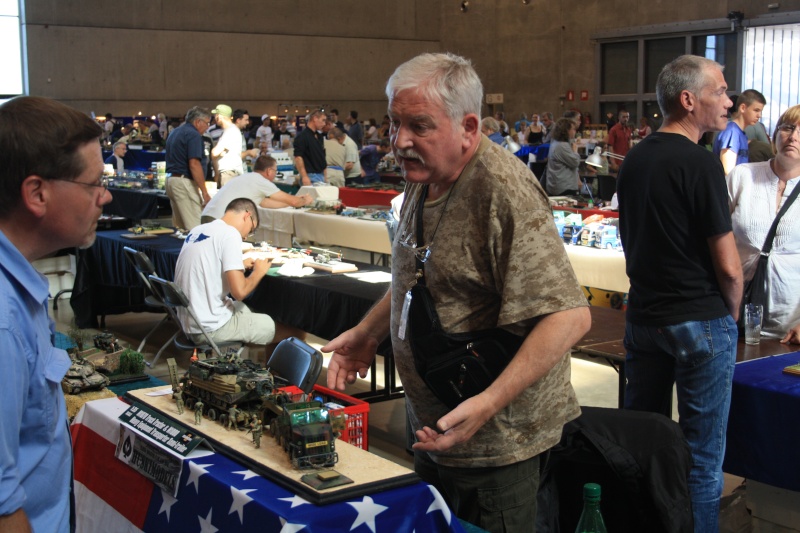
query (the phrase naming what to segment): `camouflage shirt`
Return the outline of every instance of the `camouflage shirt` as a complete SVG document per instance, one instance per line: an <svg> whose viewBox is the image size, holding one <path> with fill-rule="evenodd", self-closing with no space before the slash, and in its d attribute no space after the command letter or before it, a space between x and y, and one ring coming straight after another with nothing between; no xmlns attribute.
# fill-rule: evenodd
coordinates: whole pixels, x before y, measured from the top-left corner
<svg viewBox="0 0 800 533"><path fill-rule="evenodd" d="M424 205L423 216L425 243L430 243L431 255L425 266L425 276L444 330L453 333L483 330L499 326L519 335L527 335L540 316L587 305L555 227L548 199L533 175L520 160L498 145L483 137L480 146L449 193ZM442 454L431 454L434 461L444 465L462 467L486 467L507 465L533 457L555 445L560 439L563 424L577 417L581 413L570 382L570 358L566 353L547 375L528 388L480 429L471 439ZM449 410L431 392L416 371L408 342L398 338L400 314L405 296L414 279L415 265L413 250L400 242L416 232L415 217L422 186L414 183L407 190L393 249L393 272L391 332L395 359L406 394L412 428L431 427Z"/></svg>

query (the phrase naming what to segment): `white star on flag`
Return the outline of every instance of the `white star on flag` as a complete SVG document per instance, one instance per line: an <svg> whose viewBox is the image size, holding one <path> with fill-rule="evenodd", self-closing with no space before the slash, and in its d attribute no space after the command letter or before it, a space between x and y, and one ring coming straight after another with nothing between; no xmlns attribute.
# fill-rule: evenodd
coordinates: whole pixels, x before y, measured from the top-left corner
<svg viewBox="0 0 800 533"><path fill-rule="evenodd" d="M242 475L243 477L243 481L246 480L256 477L259 477L259 474L256 473L251 470L247 469L249 470L237 471L231 472L234 474Z"/></svg>
<svg viewBox="0 0 800 533"><path fill-rule="evenodd" d="M244 523L243 514L243 507L253 499L248 496L249 492L253 492L257 489L238 489L234 487L230 487L233 500L230 510L228 514L238 513L240 519L240 523Z"/></svg>
<svg viewBox="0 0 800 533"><path fill-rule="evenodd" d="M299 524L293 524L286 521L285 519L281 518L280 520L282 524L282 528L279 533L295 533L302 530L307 526Z"/></svg>
<svg viewBox="0 0 800 533"><path fill-rule="evenodd" d="M450 525L451 521L451 511L447 505L443 498L437 489L429 484L429 488L433 496L434 500L427 509L426 514L428 514L437 510L441 511L445 518L448 525Z"/></svg>
<svg viewBox="0 0 800 533"><path fill-rule="evenodd" d="M204 518L198 515L198 519L200 524L200 533L215 533L219 530L211 524L212 517L212 513L213 509L209 509L208 515Z"/></svg>
<svg viewBox="0 0 800 533"><path fill-rule="evenodd" d="M295 495L289 498L279 498L280 501L284 501L291 502L290 508L294 508L302 505L309 504L309 502L297 495Z"/></svg>
<svg viewBox="0 0 800 533"><path fill-rule="evenodd" d="M199 495L199 478L203 475L209 473L204 469L207 467L214 466L211 464L204 464L200 465L189 461L189 466L190 470L188 478L186 485L187 487L194 484L197 492Z"/></svg>
<svg viewBox="0 0 800 533"><path fill-rule="evenodd" d="M373 533L376 533L375 517L381 513L388 509L388 507L374 503L371 497L365 495L361 502L346 502L358 511L358 515L350 529L350 532L362 524L366 524Z"/></svg>
<svg viewBox="0 0 800 533"><path fill-rule="evenodd" d="M162 512L166 513L168 523L170 520L170 515L171 507L178 501L172 495L162 490L161 492L162 498L162 503L160 508L158 514L161 514Z"/></svg>

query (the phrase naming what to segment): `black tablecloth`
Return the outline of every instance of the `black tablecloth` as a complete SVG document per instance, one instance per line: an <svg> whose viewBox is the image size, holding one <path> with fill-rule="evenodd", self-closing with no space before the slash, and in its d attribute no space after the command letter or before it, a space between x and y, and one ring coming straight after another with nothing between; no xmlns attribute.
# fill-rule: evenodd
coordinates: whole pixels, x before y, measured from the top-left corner
<svg viewBox="0 0 800 533"><path fill-rule="evenodd" d="M144 289L134 269L124 256L123 248L127 246L143 251L150 257L158 274L167 279L173 279L176 263L183 241L169 236L158 236L153 239L133 240L122 237L124 230L99 232L95 243L91 248L79 251L75 286L71 299L77 325L82 328L97 327L97 316L149 310L144 304ZM254 311L267 313L277 321L285 323L326 339L331 339L358 323L366 313L388 290L390 282L380 283L362 282L344 275L321 272L302 278L292 278L275 275L272 271L245 301ZM357 263L359 271L389 271L381 266Z"/></svg>
<svg viewBox="0 0 800 533"><path fill-rule="evenodd" d="M137 222L143 219L153 219L161 216L165 216L171 213L169 200L165 193L161 192L143 192L138 190L114 188L109 188L112 195L112 201L103 207L103 214L122 216Z"/></svg>
<svg viewBox="0 0 800 533"><path fill-rule="evenodd" d="M244 302L254 311L269 314L274 320L296 327L325 339L331 339L357 324L376 302L385 294L389 287L389 283L368 283L340 274L316 273L310 276L301 278L292 278L274 275L267 276ZM388 270L374 265L358 264L360 271Z"/></svg>

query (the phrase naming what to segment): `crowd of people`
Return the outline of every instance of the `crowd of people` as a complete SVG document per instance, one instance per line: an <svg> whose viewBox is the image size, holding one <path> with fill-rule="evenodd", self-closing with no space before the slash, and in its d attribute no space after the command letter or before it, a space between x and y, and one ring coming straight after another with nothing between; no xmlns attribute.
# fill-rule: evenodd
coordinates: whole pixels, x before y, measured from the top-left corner
<svg viewBox="0 0 800 533"><path fill-rule="evenodd" d="M551 448L560 441L563 426L581 413L570 379L570 349L590 328L591 316L555 227L547 195L520 159L490 138L510 131L502 115L481 120L483 85L469 61L450 53L420 54L396 68L386 84L390 138L359 146L382 129L374 123L364 131L352 111L346 134L335 110L310 112L305 128L293 135L288 123L255 131L260 144L289 135L303 183L339 181L370 174L378 157L392 152L408 184L392 251L392 287L362 321L322 347L332 354L327 373L328 386L342 390L369 371L379 343L390 337L412 430L415 471L442 494L456 515L489 531L527 531L536 523L538 486ZM681 56L663 67L655 88L664 123L630 148L629 112L620 110L608 145L626 153L619 170L620 227L630 288L624 343L627 352L625 408L671 415L672 387L677 386L679 423L694 458L688 480L691 502L670 512L692 514L695 532L716 532L722 486L722 465L743 284L752 274L766 240L772 238L768 264L769 291L762 335L800 344L800 269L795 251L800 206L792 203L800 171L800 105L784 111L774 129L772 156L766 162L749 162L745 128L756 125L766 100L755 90L738 97L731 122L724 117L732 106L720 64L698 56ZM67 354L53 346L54 323L48 315L47 284L30 263L62 248L91 246L100 212L112 198L104 180L100 141L109 134L88 116L47 98L17 97L0 106L0 339L8 347L5 370L11 377L1 391L0 530L70 531L71 525L71 452L64 400L58 384L70 365ZM181 125L166 133L168 188L176 224L189 230L176 267L176 279L215 341L242 340L265 346L299 332L241 304L271 266L268 260L243 260L240 242L258 227L258 206L306 205L310 197L285 195L273 185L277 161L259 147L247 148L241 132L247 129L248 113L220 103L213 111L193 106ZM451 406L428 368L427 342L448 343L453 335L477 340L502 332L518 340L486 384ZM574 137L582 117L570 112L557 120L542 112L542 121L514 124L528 141L549 140L553 171L545 186L562 194L576 189ZM208 158L228 179L212 201L206 188ZM705 132L727 131L711 151L697 143ZM217 145L203 143L213 120L221 131ZM253 172L243 172L242 158L254 155ZM434 310L438 331L422 320ZM767 237L777 215L775 237Z"/></svg>

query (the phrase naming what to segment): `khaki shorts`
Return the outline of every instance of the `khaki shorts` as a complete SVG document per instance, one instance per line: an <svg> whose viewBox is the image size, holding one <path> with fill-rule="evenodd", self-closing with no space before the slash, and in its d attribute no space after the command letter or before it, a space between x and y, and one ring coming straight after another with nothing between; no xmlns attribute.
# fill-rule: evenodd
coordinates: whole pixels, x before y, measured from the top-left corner
<svg viewBox="0 0 800 533"><path fill-rule="evenodd" d="M237 341L261 345L267 345L273 341L275 334L275 324L271 316L261 313L253 313L243 302L235 302L235 313L226 324L208 334L215 343L235 342ZM192 340L196 343L206 343L205 337L201 334L191 334Z"/></svg>

